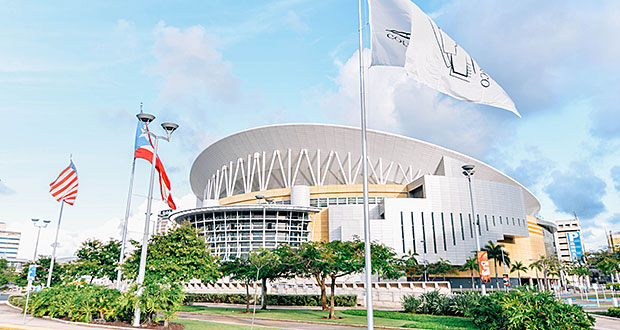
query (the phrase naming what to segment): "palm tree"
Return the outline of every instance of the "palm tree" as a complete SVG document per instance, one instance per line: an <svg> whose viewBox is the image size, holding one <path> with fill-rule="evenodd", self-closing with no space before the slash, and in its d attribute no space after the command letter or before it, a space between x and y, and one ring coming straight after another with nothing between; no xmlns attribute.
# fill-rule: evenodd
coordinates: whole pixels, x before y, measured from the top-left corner
<svg viewBox="0 0 620 330"><path fill-rule="evenodd" d="M540 290L540 286L539 271L542 270L542 266L540 260L537 260L529 265L530 270L531 269L534 269L536 272L537 286L539 292Z"/></svg>
<svg viewBox="0 0 620 330"><path fill-rule="evenodd" d="M498 262L501 266L504 261L508 266L510 263L510 261L508 252L503 250L504 244L495 244L490 240L486 246L482 250L487 252L489 259L494 259L495 272L495 276L497 288L499 289L498 270ZM502 254L503 251L503 256Z"/></svg>
<svg viewBox="0 0 620 330"><path fill-rule="evenodd" d="M470 271L471 279L471 284L473 290L475 285L474 280L474 270L479 271L478 268L478 262L476 256L471 256L471 257L467 259L465 263L461 268L462 271L466 271L468 270Z"/></svg>
<svg viewBox="0 0 620 330"><path fill-rule="evenodd" d="M520 272L523 271L527 271L527 267L520 261L516 261L511 265L510 270L511 274L513 272L517 272L518 274L518 282L519 286L521 285L521 281Z"/></svg>

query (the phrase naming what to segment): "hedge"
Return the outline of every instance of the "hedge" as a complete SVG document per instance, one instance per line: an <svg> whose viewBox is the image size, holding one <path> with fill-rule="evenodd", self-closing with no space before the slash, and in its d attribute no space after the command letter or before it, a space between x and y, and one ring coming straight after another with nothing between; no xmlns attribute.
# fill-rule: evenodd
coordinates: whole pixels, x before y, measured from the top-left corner
<svg viewBox="0 0 620 330"><path fill-rule="evenodd" d="M620 290L620 283L607 283L606 285L606 289Z"/></svg>
<svg viewBox="0 0 620 330"><path fill-rule="evenodd" d="M605 315L613 317L620 318L620 307L610 307Z"/></svg>
<svg viewBox="0 0 620 330"><path fill-rule="evenodd" d="M240 293L187 293L183 304L191 304L195 302L223 303L226 304L246 304L246 294ZM321 306L321 299L320 295L305 295L283 294L267 294L267 305L278 306ZM344 307L352 307L357 305L357 295L335 295L335 306ZM330 297L328 294L328 304ZM260 301L260 296L257 297Z"/></svg>
<svg viewBox="0 0 620 330"><path fill-rule="evenodd" d="M8 300L11 305L24 308L26 297L25 295L17 294L13 294L8 297Z"/></svg>

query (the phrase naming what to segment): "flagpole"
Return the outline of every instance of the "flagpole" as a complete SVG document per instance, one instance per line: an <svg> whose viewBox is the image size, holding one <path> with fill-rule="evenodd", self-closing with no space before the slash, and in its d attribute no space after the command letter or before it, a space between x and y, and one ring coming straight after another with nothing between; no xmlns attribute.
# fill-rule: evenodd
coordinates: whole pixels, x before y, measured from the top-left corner
<svg viewBox="0 0 620 330"><path fill-rule="evenodd" d="M127 234L128 220L130 213L130 209L131 205L133 184L134 178L136 159L134 154L130 178L130 182L129 186L125 217L123 222L122 235L121 246L119 260L117 274L116 287L117 291L121 289L122 269L122 265L124 261L124 257L126 246Z"/></svg>
<svg viewBox="0 0 620 330"><path fill-rule="evenodd" d="M367 165L367 148L366 125L365 92L365 85L363 53L362 12L362 0L358 0L358 21L359 43L360 84L361 125L362 166L363 182L363 209L364 231L365 272L365 289L366 299L367 321L367 329L374 329L373 314L372 283L372 274L370 236L370 227L368 205L368 188Z"/></svg>
<svg viewBox="0 0 620 330"><path fill-rule="evenodd" d="M54 265L56 253L56 249L58 244L58 239L62 216L63 211L63 207L65 203L64 201L61 201L61 205L59 217L55 237L50 265L48 273L47 282L47 288L51 287L51 282Z"/></svg>

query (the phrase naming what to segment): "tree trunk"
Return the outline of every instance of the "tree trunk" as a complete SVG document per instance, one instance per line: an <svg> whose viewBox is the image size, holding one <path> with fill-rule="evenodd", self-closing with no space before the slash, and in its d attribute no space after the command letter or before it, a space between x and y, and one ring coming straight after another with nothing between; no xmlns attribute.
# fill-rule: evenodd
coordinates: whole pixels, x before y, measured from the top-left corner
<svg viewBox="0 0 620 330"><path fill-rule="evenodd" d="M262 304L261 308L262 310L266 310L267 308L267 303L266 299L267 299L266 295L267 285L267 280L266 278L262 278L261 280L262 298Z"/></svg>
<svg viewBox="0 0 620 330"><path fill-rule="evenodd" d="M164 321L164 327L168 328L169 326L169 321L170 320L166 319Z"/></svg>
<svg viewBox="0 0 620 330"><path fill-rule="evenodd" d="M495 272L496 286L498 290L500 288L499 284L498 275L497 265L497 261L498 260L494 259L494 264Z"/></svg>
<svg viewBox="0 0 620 330"><path fill-rule="evenodd" d="M474 279L474 274L473 269L470 269L471 281L471 288L473 289L475 288Z"/></svg>
<svg viewBox="0 0 620 330"><path fill-rule="evenodd" d="M546 291L549 290L548 286L547 273L547 269L543 269L544 290Z"/></svg>
<svg viewBox="0 0 620 330"><path fill-rule="evenodd" d="M246 280L246 282L244 282L246 290L246 313L249 313L250 311L250 297L249 288L249 284Z"/></svg>
<svg viewBox="0 0 620 330"><path fill-rule="evenodd" d="M329 319L336 319L335 314L335 285L336 277L332 276L331 277L331 284L330 289L331 287L330 307Z"/></svg>
<svg viewBox="0 0 620 330"><path fill-rule="evenodd" d="M321 292L321 306L323 311L327 310L328 308L326 290L325 282L326 280L326 276L321 277L320 275L315 275L315 278L320 288Z"/></svg>
<svg viewBox="0 0 620 330"><path fill-rule="evenodd" d="M521 282L520 271L518 271L518 286L521 286Z"/></svg>

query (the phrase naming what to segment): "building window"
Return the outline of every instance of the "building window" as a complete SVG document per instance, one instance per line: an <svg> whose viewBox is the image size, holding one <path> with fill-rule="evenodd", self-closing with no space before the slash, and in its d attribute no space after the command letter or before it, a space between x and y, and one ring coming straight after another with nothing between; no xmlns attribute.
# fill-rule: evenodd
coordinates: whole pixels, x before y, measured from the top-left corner
<svg viewBox="0 0 620 330"><path fill-rule="evenodd" d="M489 231L489 227L487 215L483 216L485 217L485 222L486 230Z"/></svg>
<svg viewBox="0 0 620 330"><path fill-rule="evenodd" d="M464 227L462 213L459 213L460 222L460 226L462 239L463 241L465 240L464 235Z"/></svg>
<svg viewBox="0 0 620 330"><path fill-rule="evenodd" d="M446 241L445 226L444 219L444 215L442 211L441 215L442 231L443 243L444 251L447 251Z"/></svg>
<svg viewBox="0 0 620 330"><path fill-rule="evenodd" d="M411 223L412 231L413 249L413 253L415 254L417 253L416 248L415 234L414 217L413 212L411 212Z"/></svg>
<svg viewBox="0 0 620 330"><path fill-rule="evenodd" d="M468 214L469 221L470 233L471 238L473 238L473 225L472 218L471 214Z"/></svg>
<svg viewBox="0 0 620 330"><path fill-rule="evenodd" d="M404 212L400 212L401 228L402 247L402 249L403 254L406 253L405 248L404 228L403 213Z"/></svg>
<svg viewBox="0 0 620 330"><path fill-rule="evenodd" d="M482 234L481 233L481 227L479 215L478 213L476 216L476 225L478 229L479 233L479 238Z"/></svg>
<svg viewBox="0 0 620 330"><path fill-rule="evenodd" d="M515 224L515 218L512 218L513 227Z"/></svg>
<svg viewBox="0 0 620 330"><path fill-rule="evenodd" d="M451 212L450 214L451 223L452 229L452 233L453 245L456 245L455 233L454 224L453 214Z"/></svg>
<svg viewBox="0 0 620 330"><path fill-rule="evenodd" d="M427 247L425 231L425 225L424 214L425 213L421 212L422 231L423 236L422 240L423 244L423 249L424 253L427 253Z"/></svg>
<svg viewBox="0 0 620 330"><path fill-rule="evenodd" d="M500 224L503 224L502 219L502 218L500 215L499 218Z"/></svg>
<svg viewBox="0 0 620 330"><path fill-rule="evenodd" d="M516 219L518 220L518 226L521 226L521 219L520 218Z"/></svg>
<svg viewBox="0 0 620 330"><path fill-rule="evenodd" d="M436 236L435 226L434 215L434 214L435 213L431 212L432 227L433 243L434 252L436 255L437 251Z"/></svg>
<svg viewBox="0 0 620 330"><path fill-rule="evenodd" d="M492 219L493 226L496 226L495 218L493 214Z"/></svg>

